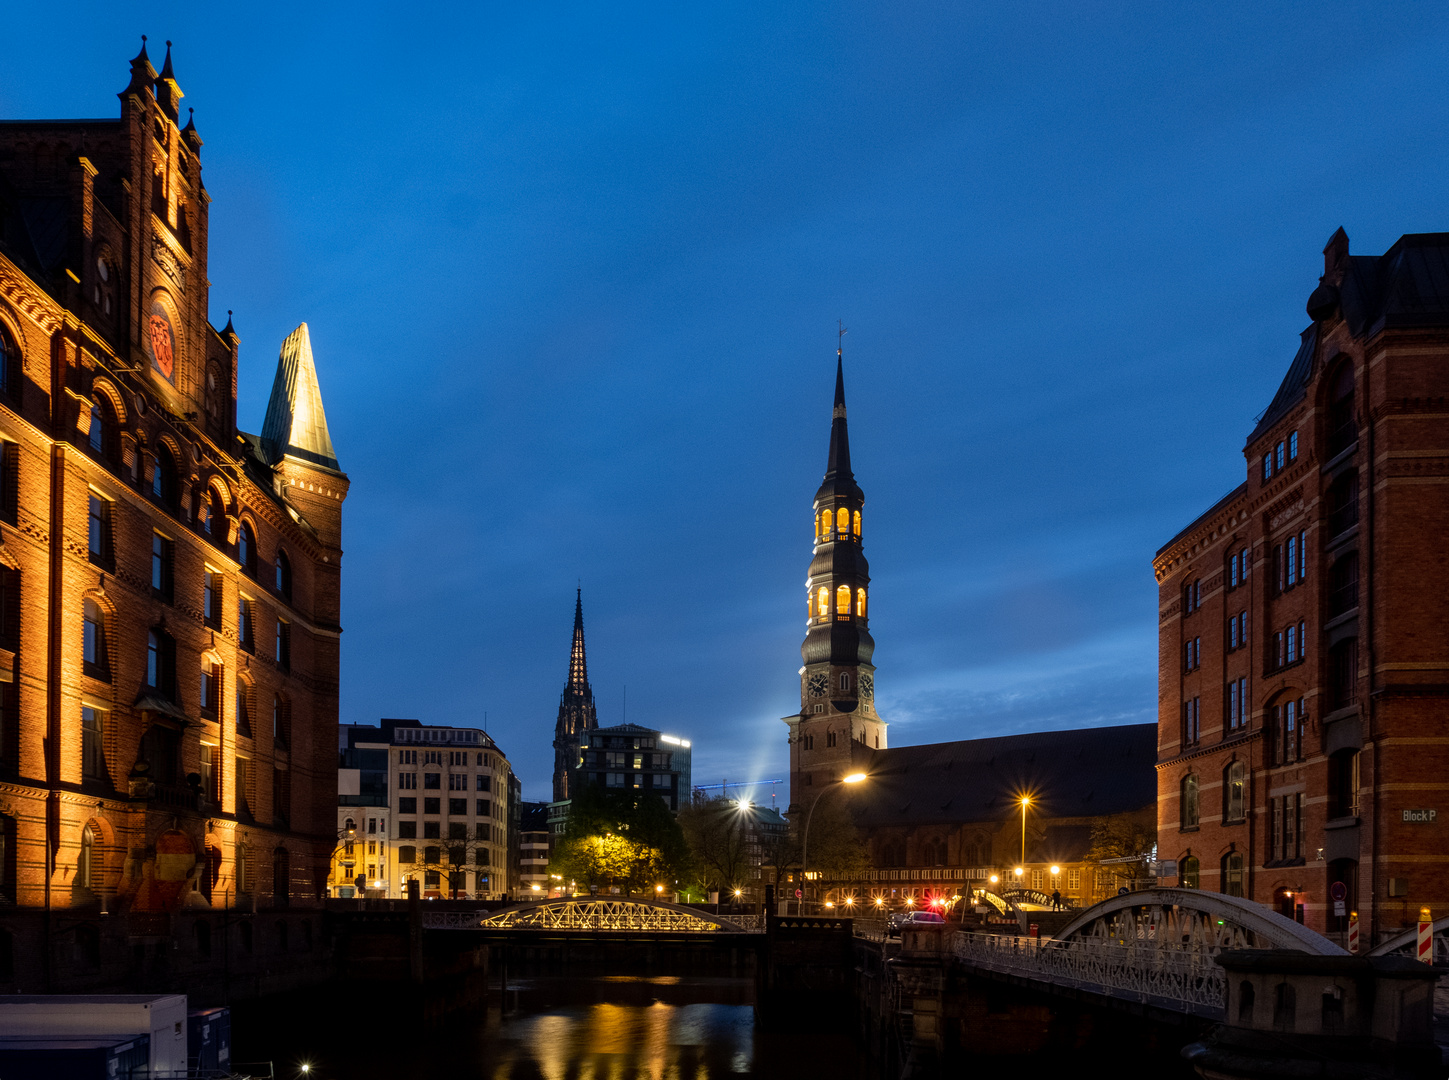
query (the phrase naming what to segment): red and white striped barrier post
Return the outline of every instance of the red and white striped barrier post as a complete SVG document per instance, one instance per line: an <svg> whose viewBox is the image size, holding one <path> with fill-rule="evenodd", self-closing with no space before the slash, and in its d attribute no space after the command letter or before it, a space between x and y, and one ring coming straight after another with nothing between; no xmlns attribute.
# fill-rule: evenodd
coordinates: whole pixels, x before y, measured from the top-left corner
<svg viewBox="0 0 1449 1080"><path fill-rule="evenodd" d="M1433 950L1433 924L1430 909L1422 907L1418 924L1417 945L1417 959L1422 962L1432 964L1434 959Z"/></svg>
<svg viewBox="0 0 1449 1080"><path fill-rule="evenodd" d="M1350 918L1348 930L1348 951L1352 954L1357 954L1359 951L1359 921L1357 912L1353 912Z"/></svg>

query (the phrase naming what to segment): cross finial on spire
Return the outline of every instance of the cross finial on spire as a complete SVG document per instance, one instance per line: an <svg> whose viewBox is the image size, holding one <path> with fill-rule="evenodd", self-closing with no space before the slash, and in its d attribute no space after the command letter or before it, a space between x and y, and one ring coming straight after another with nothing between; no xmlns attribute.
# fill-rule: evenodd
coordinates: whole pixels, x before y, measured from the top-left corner
<svg viewBox="0 0 1449 1080"><path fill-rule="evenodd" d="M843 335L848 332L848 328L843 327L843 320L838 320L838 344L837 353L838 357L842 355L843 351Z"/></svg>

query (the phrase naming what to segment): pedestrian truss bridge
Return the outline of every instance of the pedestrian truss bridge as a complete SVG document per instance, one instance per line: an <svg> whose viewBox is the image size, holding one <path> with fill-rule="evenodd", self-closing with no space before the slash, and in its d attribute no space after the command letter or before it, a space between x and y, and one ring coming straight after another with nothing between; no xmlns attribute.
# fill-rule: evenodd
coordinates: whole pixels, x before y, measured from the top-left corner
<svg viewBox="0 0 1449 1080"><path fill-rule="evenodd" d="M451 929L462 930L649 933L754 933L763 931L761 916L718 916L692 908L657 900L614 897L578 897L526 903L494 911L447 911L423 912L423 929Z"/></svg>
<svg viewBox="0 0 1449 1080"><path fill-rule="evenodd" d="M964 966L1033 984L1052 986L1215 1019L1222 1018L1225 998L1224 971L1213 959L1226 949L1291 949L1315 955L1346 955L1344 950L1320 934L1246 899L1188 889L1157 889L1116 896L1081 912L1054 939L957 932L951 945L955 959Z"/></svg>

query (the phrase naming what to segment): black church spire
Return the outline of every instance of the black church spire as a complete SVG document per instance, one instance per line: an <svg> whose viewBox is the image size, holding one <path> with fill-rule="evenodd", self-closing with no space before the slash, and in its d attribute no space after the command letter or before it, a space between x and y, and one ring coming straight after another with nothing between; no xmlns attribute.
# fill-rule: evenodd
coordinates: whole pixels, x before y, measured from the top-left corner
<svg viewBox="0 0 1449 1080"><path fill-rule="evenodd" d="M570 800L575 794L575 777L579 764L581 733L598 727L595 703L588 679L581 597L581 587L577 592L568 681L561 697L555 733L554 801Z"/></svg>

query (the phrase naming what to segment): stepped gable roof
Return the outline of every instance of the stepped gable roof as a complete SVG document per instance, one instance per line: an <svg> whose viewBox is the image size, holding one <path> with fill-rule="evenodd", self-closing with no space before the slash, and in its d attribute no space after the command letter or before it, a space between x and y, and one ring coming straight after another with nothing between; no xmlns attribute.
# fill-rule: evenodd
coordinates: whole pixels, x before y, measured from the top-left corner
<svg viewBox="0 0 1449 1080"><path fill-rule="evenodd" d="M1019 819L1021 795L1031 795L1034 816L1049 818L1089 817L1138 811L1156 804L1157 726L1152 723L1046 732L875 750L867 770L870 778L847 795L857 826L875 827L992 822Z"/></svg>

